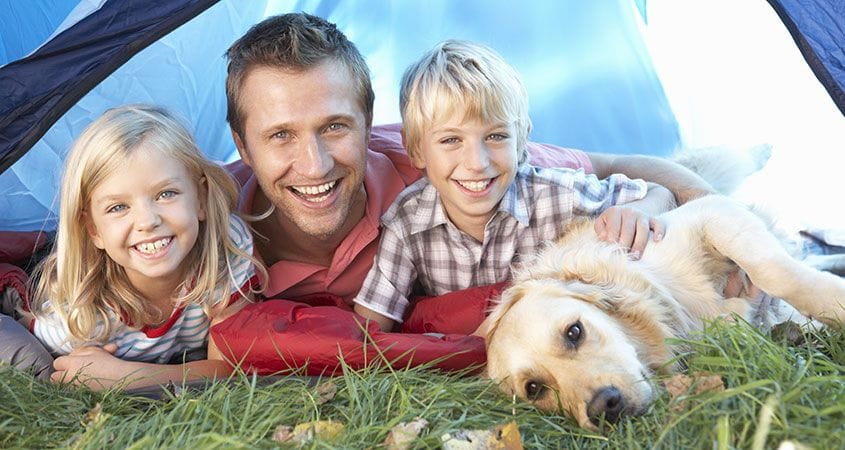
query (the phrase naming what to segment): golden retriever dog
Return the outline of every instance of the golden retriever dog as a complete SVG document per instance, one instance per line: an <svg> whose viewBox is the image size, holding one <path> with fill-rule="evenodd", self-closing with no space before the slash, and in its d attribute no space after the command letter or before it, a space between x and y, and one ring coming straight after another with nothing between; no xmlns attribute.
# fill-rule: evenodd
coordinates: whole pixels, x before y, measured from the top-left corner
<svg viewBox="0 0 845 450"><path fill-rule="evenodd" d="M832 274L818 271L792 258L759 217L727 196L713 195L694 200L661 216L668 230L662 242L650 242L640 260L631 260L622 247L597 240L591 220L576 221L558 242L541 251L537 258L515 273L513 284L505 291L490 317L491 327L487 337L488 364L486 373L507 393L528 400L544 410L559 410L573 417L580 426L594 429L600 416L611 422L626 414L641 414L655 397L655 388L649 380L657 373L672 371L676 355L666 338L685 337L690 331L702 329L704 320L736 314L749 320L760 317L761 299L724 298L723 294L729 275L740 268L759 289L790 302L766 303L763 314L770 323L807 318L838 325L845 320L845 280Z"/></svg>

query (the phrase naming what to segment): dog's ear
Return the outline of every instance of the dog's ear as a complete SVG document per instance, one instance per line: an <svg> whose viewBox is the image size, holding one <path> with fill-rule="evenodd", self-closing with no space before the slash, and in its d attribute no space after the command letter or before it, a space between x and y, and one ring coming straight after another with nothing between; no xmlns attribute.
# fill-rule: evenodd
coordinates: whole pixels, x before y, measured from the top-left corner
<svg viewBox="0 0 845 450"><path fill-rule="evenodd" d="M488 346L493 336L498 328L502 319L516 303L524 297L525 291L524 286L516 285L508 288L503 291L496 300L494 300L495 305L488 318L490 322L489 328L485 337L485 342Z"/></svg>

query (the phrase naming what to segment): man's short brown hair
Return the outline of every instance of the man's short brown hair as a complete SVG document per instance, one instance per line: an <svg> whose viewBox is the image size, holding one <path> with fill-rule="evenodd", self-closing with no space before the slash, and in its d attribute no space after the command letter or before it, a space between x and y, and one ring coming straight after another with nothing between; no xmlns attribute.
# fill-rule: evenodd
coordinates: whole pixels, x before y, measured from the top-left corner
<svg viewBox="0 0 845 450"><path fill-rule="evenodd" d="M374 96L368 67L363 57L357 49L335 25L319 17L304 13L291 13L269 17L251 28L227 50L226 55L228 62L226 86L227 102L227 120L234 131L243 138L244 109L240 103L240 90L244 80L252 68L262 66L295 71L304 71L317 66L328 60L338 61L347 67L354 81L358 96L360 106L365 115L368 130L372 124Z"/></svg>

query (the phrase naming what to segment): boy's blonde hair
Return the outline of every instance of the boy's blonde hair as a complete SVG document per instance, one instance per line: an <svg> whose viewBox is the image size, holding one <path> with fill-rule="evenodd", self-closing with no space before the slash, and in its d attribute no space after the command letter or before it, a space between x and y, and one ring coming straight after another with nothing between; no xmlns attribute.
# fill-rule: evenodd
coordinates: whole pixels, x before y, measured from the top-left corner
<svg viewBox="0 0 845 450"><path fill-rule="evenodd" d="M236 183L223 168L205 158L184 126L163 108L144 105L128 105L109 110L87 127L76 141L67 157L60 192L59 222L54 249L39 268L40 275L30 301L34 314L44 317L52 310L64 319L72 338L81 341L105 341L111 333L109 318L115 315L126 323L139 326L161 319L150 309L137 289L131 285L122 267L109 258L105 251L95 247L86 230L86 212L89 208L92 191L141 147L161 152L182 164L196 186L200 203L206 211L206 220L200 223L198 240L188 255L186 267L191 268L182 285L185 293L175 301L177 305L201 304L208 314L218 301L228 301L233 286L227 255L234 254L249 259L264 273L254 258L238 248L229 236L230 212L235 208L238 194Z"/></svg>
<svg viewBox="0 0 845 450"><path fill-rule="evenodd" d="M464 117L489 122L514 122L517 130L516 141L520 164L527 160L527 141L531 126L528 110L528 96L520 77L516 70L491 48L477 43L455 40L448 40L439 44L406 70L401 80L400 95L400 109L402 117L405 148L410 156L417 158L423 134L445 118L463 111Z"/></svg>

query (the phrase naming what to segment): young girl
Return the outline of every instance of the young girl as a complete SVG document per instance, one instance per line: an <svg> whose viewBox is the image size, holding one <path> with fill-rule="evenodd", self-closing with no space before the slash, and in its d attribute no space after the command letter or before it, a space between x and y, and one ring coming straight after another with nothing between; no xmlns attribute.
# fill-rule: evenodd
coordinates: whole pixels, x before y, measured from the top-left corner
<svg viewBox="0 0 845 450"><path fill-rule="evenodd" d="M54 363L53 381L82 383L94 388L106 388L118 382L127 387L226 375L232 371L210 340L207 344L208 359L166 366L166 362L206 346L209 326L228 316L250 299L257 286L256 268L263 271L252 256L253 246L250 231L242 220L230 213L236 202L237 188L224 169L205 159L184 127L167 112L152 106L131 105L109 110L82 133L68 156L61 188L59 224L54 251L44 262L30 302L35 319L29 326L51 353L61 355Z"/></svg>

